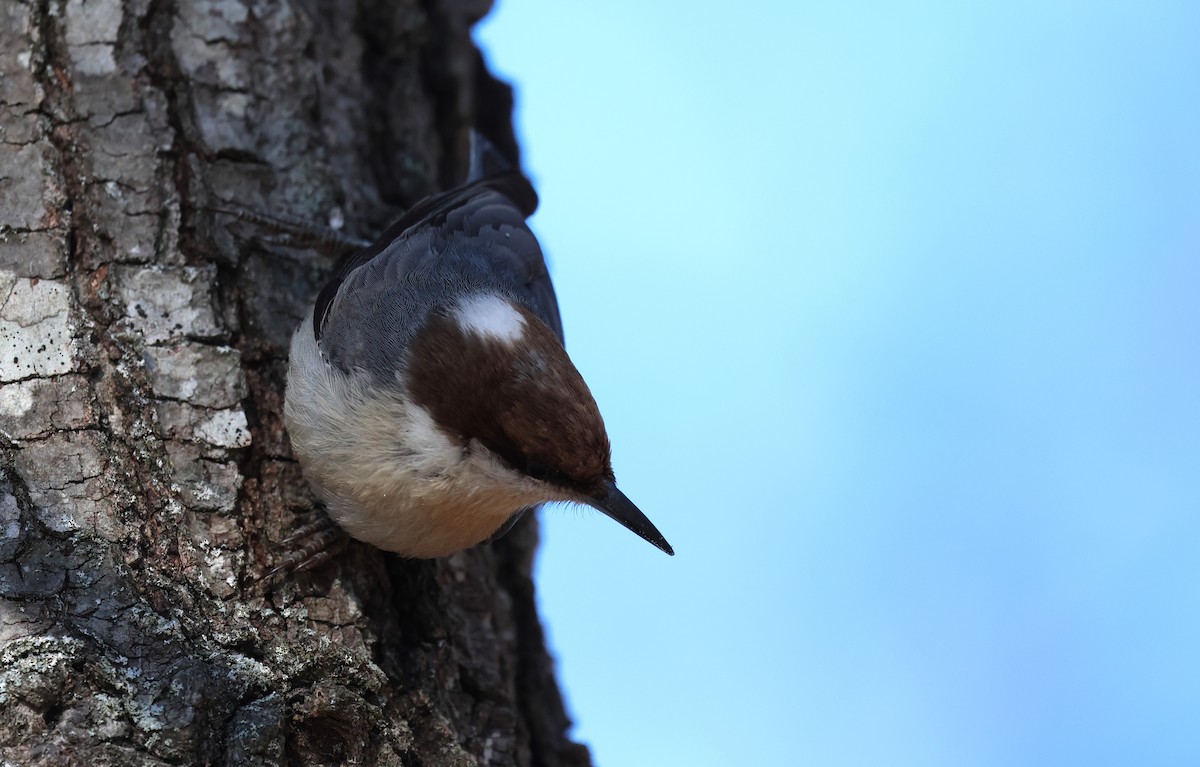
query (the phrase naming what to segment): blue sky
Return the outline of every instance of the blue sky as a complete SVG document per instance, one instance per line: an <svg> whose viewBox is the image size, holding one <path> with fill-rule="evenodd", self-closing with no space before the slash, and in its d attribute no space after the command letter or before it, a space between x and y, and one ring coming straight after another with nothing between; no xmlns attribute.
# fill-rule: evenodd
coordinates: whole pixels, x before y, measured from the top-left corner
<svg viewBox="0 0 1200 767"><path fill-rule="evenodd" d="M538 574L541 602L579 736L602 765L1200 765L1200 105L1200 4L1163 2L845 3L566 2L502 0L477 32L493 68L516 84L525 157L543 200L533 222L551 261L570 349L609 423L618 481L677 548L671 559L596 513L560 508L547 512Z"/></svg>

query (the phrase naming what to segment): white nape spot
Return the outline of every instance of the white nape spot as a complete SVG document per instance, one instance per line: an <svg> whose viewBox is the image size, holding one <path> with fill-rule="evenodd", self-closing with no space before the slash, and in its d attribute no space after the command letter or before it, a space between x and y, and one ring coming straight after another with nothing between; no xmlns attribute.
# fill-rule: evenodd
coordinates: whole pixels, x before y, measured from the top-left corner
<svg viewBox="0 0 1200 767"><path fill-rule="evenodd" d="M525 319L509 301L492 294L478 294L463 300L454 311L454 317L462 330L484 337L490 337L512 345L523 337Z"/></svg>

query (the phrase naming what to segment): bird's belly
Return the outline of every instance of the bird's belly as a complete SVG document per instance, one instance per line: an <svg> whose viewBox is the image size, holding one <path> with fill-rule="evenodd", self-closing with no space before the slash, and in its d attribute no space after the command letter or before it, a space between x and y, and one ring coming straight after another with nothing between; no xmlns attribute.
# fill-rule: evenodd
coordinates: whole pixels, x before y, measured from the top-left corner
<svg viewBox="0 0 1200 767"><path fill-rule="evenodd" d="M446 556L478 544L490 538L509 518L524 506L516 500L493 497L470 498L424 495L420 497L368 497L346 498L331 494L326 500L332 517L354 537L382 549L410 557L427 558Z"/></svg>

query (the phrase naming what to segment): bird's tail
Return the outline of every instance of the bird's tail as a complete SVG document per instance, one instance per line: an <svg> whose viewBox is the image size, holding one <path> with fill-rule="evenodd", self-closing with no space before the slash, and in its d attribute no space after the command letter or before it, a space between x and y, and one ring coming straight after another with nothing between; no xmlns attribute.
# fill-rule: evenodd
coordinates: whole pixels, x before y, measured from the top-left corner
<svg viewBox="0 0 1200 767"><path fill-rule="evenodd" d="M515 203L527 218L537 209L538 197L531 183L518 168L503 155L488 138L473 128L469 133L470 151L467 177L465 183L470 184L482 181L501 192Z"/></svg>

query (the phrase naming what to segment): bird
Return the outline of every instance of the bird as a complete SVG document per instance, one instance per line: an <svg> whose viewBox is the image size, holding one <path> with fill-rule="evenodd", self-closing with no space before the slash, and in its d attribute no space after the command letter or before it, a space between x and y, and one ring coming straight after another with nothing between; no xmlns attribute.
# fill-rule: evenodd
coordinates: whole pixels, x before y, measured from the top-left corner
<svg viewBox="0 0 1200 767"><path fill-rule="evenodd" d="M333 520L355 539L409 558L442 558L499 536L529 509L548 502L567 502L595 508L669 555L675 553L660 531L616 485L608 434L593 395L566 352L558 303L540 244L526 222L539 202L531 183L481 134L471 131L468 176L459 187L422 199L370 244L342 262L292 336L283 417L303 473Z"/></svg>

